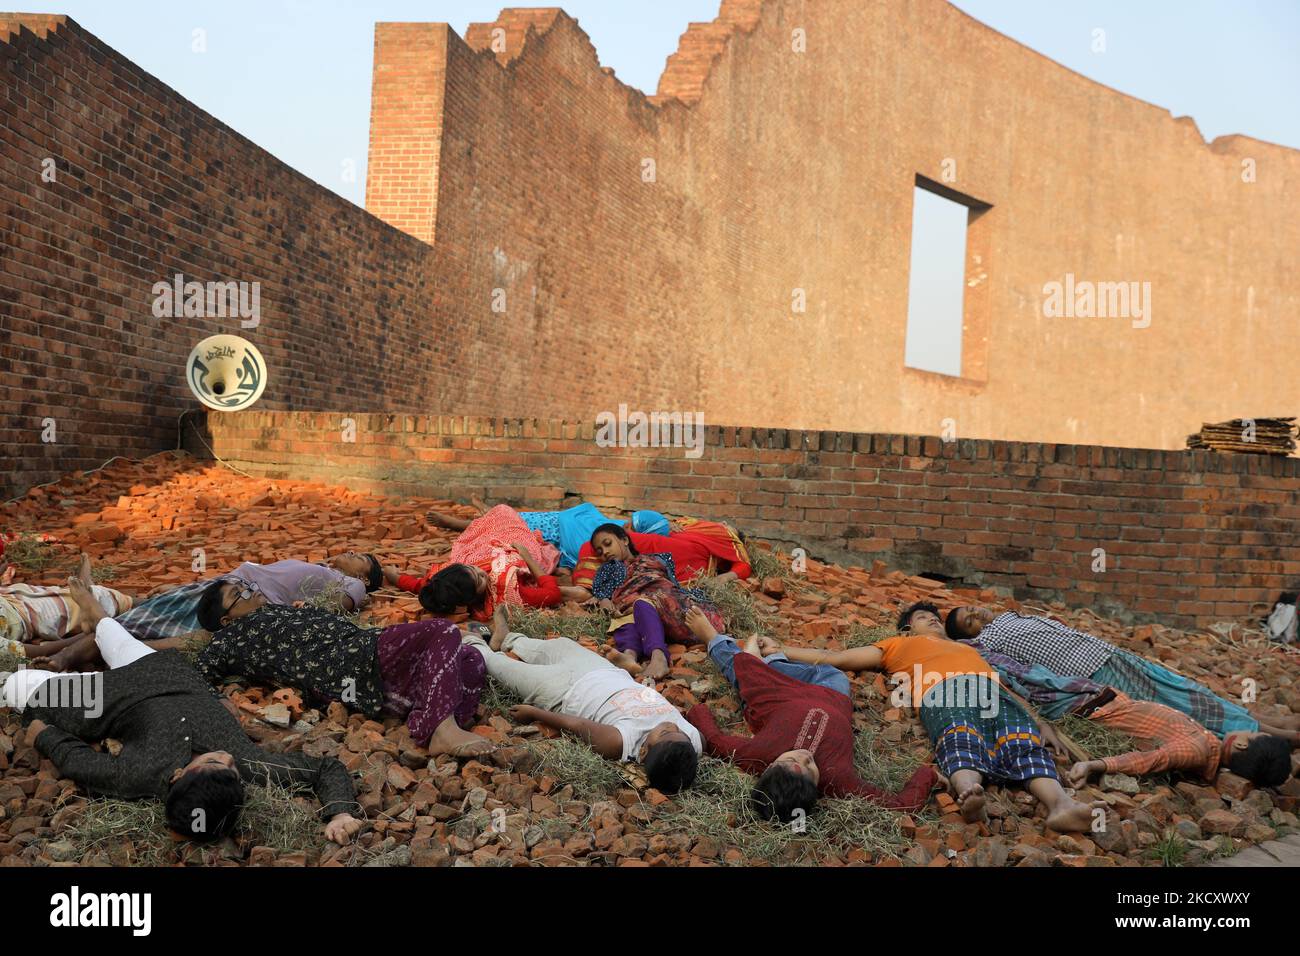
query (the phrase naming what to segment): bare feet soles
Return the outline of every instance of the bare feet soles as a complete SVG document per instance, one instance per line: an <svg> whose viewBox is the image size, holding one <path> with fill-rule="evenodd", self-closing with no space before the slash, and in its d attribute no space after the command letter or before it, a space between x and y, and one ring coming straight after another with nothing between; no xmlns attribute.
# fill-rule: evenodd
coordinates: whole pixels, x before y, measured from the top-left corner
<svg viewBox="0 0 1300 956"><path fill-rule="evenodd" d="M1092 825L1095 810L1106 807L1104 801L1096 801L1090 804L1081 803L1065 796L1050 808L1046 823L1047 827L1060 833L1089 831Z"/></svg>
<svg viewBox="0 0 1300 956"><path fill-rule="evenodd" d="M443 513L435 511L429 511L426 515L426 521L435 527L446 528L450 527L451 519Z"/></svg>
<svg viewBox="0 0 1300 956"><path fill-rule="evenodd" d="M91 560L87 554L81 553L76 575L88 590L93 587L93 582Z"/></svg>
<svg viewBox="0 0 1300 956"><path fill-rule="evenodd" d="M447 718L437 727L426 748L431 756L449 755L455 757L463 757L483 755L495 749L494 744L485 738L464 730L457 726L453 718Z"/></svg>
<svg viewBox="0 0 1300 956"><path fill-rule="evenodd" d="M96 665L99 661L98 647L95 642L93 633L85 635L46 656L31 658L31 666L35 668L62 672L86 670Z"/></svg>
<svg viewBox="0 0 1300 956"><path fill-rule="evenodd" d="M692 633L700 642L706 644L719 634L705 614L697 607L693 607L685 614L685 622Z"/></svg>
<svg viewBox="0 0 1300 956"><path fill-rule="evenodd" d="M107 615L95 599L89 581L89 559L83 555L78 574L69 577L67 584L69 595L78 606L83 616L83 630L93 632L98 622Z"/></svg>
<svg viewBox="0 0 1300 956"><path fill-rule="evenodd" d="M604 644L597 649L600 654L616 666L626 671L634 677L642 676L643 668L631 651L620 651L611 644Z"/></svg>
<svg viewBox="0 0 1300 956"><path fill-rule="evenodd" d="M986 797L982 785L977 783L960 792L955 793L954 797L958 804L959 810L963 819L967 823L975 823L987 820L986 805Z"/></svg>

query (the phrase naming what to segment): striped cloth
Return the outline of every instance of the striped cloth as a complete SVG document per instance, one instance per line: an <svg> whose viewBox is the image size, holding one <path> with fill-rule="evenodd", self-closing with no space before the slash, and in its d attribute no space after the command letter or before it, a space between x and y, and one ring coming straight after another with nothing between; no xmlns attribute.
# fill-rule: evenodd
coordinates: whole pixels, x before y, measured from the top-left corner
<svg viewBox="0 0 1300 956"><path fill-rule="evenodd" d="M948 777L960 770L973 770L982 774L986 780L1023 781L1041 777L1057 779L1055 764L1044 747L1035 722L1016 701L1004 694L996 684L979 675L961 675L947 680L931 688L922 699L920 717L935 748L936 761L941 773ZM971 699L971 681L985 682L978 696L996 702L996 706L985 709Z"/></svg>
<svg viewBox="0 0 1300 956"><path fill-rule="evenodd" d="M0 639L22 643L56 640L81 632L83 614L66 587L14 584L0 587ZM132 598L113 589L94 584L91 591L95 600L109 616L114 616L132 607Z"/></svg>
<svg viewBox="0 0 1300 956"><path fill-rule="evenodd" d="M1260 723L1243 707L1214 693L1204 686L1153 662L1117 647L1105 665L1091 675L1091 681L1112 687L1134 699L1163 704L1190 717L1220 738L1232 732L1257 732Z"/></svg>
<svg viewBox="0 0 1300 956"><path fill-rule="evenodd" d="M197 606L202 593L215 579L206 579L185 584L164 593L143 601L124 613L116 616L116 620L134 637L142 641L149 641L184 636L202 628L197 617Z"/></svg>

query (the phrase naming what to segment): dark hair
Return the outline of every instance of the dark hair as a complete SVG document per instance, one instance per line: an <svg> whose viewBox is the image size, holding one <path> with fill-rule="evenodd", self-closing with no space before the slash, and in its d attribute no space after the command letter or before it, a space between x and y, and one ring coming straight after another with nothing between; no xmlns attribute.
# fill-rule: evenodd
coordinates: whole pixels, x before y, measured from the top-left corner
<svg viewBox="0 0 1300 956"><path fill-rule="evenodd" d="M636 555L638 552L635 547L627 530L622 526L612 523L606 523L599 526L593 531L589 541L593 546L597 536L603 533L611 533L623 540L632 555Z"/></svg>
<svg viewBox="0 0 1300 956"><path fill-rule="evenodd" d="M364 557L368 560L369 564L366 586L367 593L373 592L383 585L384 579L381 565L375 554L365 554Z"/></svg>
<svg viewBox="0 0 1300 956"><path fill-rule="evenodd" d="M222 628L221 618L226 615L223 591L224 586L230 582L223 578L219 578L209 584L202 592L197 603L196 614L200 626L210 632L215 633Z"/></svg>
<svg viewBox="0 0 1300 956"><path fill-rule="evenodd" d="M244 800L244 788L238 773L231 769L219 768L210 770L199 769L186 773L173 784L167 794L165 802L165 813L168 826L177 834L202 842L218 839L232 831L237 823Z"/></svg>
<svg viewBox="0 0 1300 956"><path fill-rule="evenodd" d="M698 765L698 756L692 744L684 741L662 741L649 749L644 760L644 766L650 785L664 794L674 794L691 786L695 781Z"/></svg>
<svg viewBox="0 0 1300 956"><path fill-rule="evenodd" d="M759 777L751 793L751 804L756 813L764 819L776 819L784 823L794 820L796 810L802 810L807 815L815 806L819 795L817 786L809 777L777 764L772 764Z"/></svg>
<svg viewBox="0 0 1300 956"><path fill-rule="evenodd" d="M965 640L968 636L959 627L957 617L958 611L962 609L960 607L950 610L944 622L945 632L950 639L955 640Z"/></svg>
<svg viewBox="0 0 1300 956"><path fill-rule="evenodd" d="M912 616L918 612L927 611L933 614L937 617L941 617L939 609L935 604L928 602L916 602L903 610L898 618L897 627L901 631L909 627Z"/></svg>
<svg viewBox="0 0 1300 956"><path fill-rule="evenodd" d="M1291 775L1290 746L1286 739L1275 735L1265 735L1251 740L1244 751L1232 750L1228 762L1228 768L1234 773L1245 778L1262 787L1276 787L1285 782Z"/></svg>
<svg viewBox="0 0 1300 956"><path fill-rule="evenodd" d="M419 602L424 609L434 614L444 615L453 613L460 607L472 608L481 603L475 578L465 564L452 564L437 572L419 591Z"/></svg>

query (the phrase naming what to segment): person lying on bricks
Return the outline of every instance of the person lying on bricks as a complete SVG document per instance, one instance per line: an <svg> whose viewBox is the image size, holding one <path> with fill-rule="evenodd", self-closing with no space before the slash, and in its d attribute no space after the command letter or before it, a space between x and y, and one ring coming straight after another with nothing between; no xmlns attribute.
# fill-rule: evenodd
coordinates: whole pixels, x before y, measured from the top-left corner
<svg viewBox="0 0 1300 956"><path fill-rule="evenodd" d="M770 638L752 638L742 653L733 638L719 633L706 615L694 607L686 617L697 638L706 644L711 658L728 681L736 688L744 704L744 715L752 734L751 738L722 734L708 705L698 704L687 713L687 719L700 730L711 755L733 760L739 768L758 777L751 794L751 804L760 817L787 822L812 811L821 793L833 797L860 796L891 809L916 810L926 803L937 779L933 766L920 766L900 792L890 793L862 781L855 772L851 688L848 678L834 666L792 662Z"/></svg>
<svg viewBox="0 0 1300 956"><path fill-rule="evenodd" d="M373 591L383 584L381 567L375 556L348 552L330 559L325 565L288 559L264 565L246 562L232 571L203 581L153 590L148 597L114 616L120 625L156 650L180 648L183 638L201 628L197 608L202 594L213 581L229 582L229 587L250 586L260 591L270 603L281 604L312 601L345 613L364 607ZM79 635L68 639L27 645L22 652L32 659L46 659L41 666L56 670L85 669L100 664L94 640ZM89 580L89 569L82 580Z"/></svg>
<svg viewBox="0 0 1300 956"><path fill-rule="evenodd" d="M0 588L0 646L11 653L29 656L44 642L59 641L71 635L79 638L90 626L66 587L32 585L21 583L4 583ZM94 600L110 618L132 609L134 598L119 591L91 583L89 560L84 554L77 574L90 584Z"/></svg>
<svg viewBox="0 0 1300 956"><path fill-rule="evenodd" d="M154 798L164 800L167 824L178 834L197 841L214 840L234 830L243 804L245 782L312 789L319 800L327 839L345 845L363 826L349 773L337 759L297 753L268 753L251 742L241 728L232 705L217 694L177 650L154 651L107 616L83 582L75 576L68 583L70 594L94 629L94 639L111 671L67 674L30 669L4 675L0 705L12 708L29 720L28 733L36 748L53 762L61 774L93 794L127 799ZM122 744L117 755L95 751L89 744L111 737Z"/></svg>
<svg viewBox="0 0 1300 956"><path fill-rule="evenodd" d="M399 572L394 566L384 566L383 573L387 583L419 595L421 606L431 613L446 617L464 607L475 620L489 621L498 604L553 607L563 603L566 598L585 599L586 593L562 586L554 574L560 555L558 550L529 528L515 511L503 503L470 521L454 543L447 561L433 565L424 577Z"/></svg>
<svg viewBox="0 0 1300 956"><path fill-rule="evenodd" d="M1023 783L1047 810L1046 825L1057 832L1081 832L1090 829L1094 810L1104 807L1104 803L1084 804L1069 797L1060 784L1054 762L1043 743L1065 752L1049 723L1040 725L1001 683L992 667L973 649L947 638L936 605L918 602L903 610L898 621L900 635L866 646L838 652L768 645L783 650L792 661L828 664L848 670L878 670L897 676L908 690L934 747L939 768L967 823L985 819L984 779Z"/></svg>
<svg viewBox="0 0 1300 956"><path fill-rule="evenodd" d="M459 630L450 622L439 619L367 629L322 608L273 605L259 589L214 581L200 600L199 620L214 636L198 656L197 667L212 683L233 675L301 690L315 707L337 701L368 716L390 715L405 719L412 740L434 755L472 756L494 749L488 740L470 732L485 682L485 667L479 655L461 646Z"/></svg>
<svg viewBox="0 0 1300 956"><path fill-rule="evenodd" d="M592 583L592 594L599 607L610 615L609 633L613 635L613 644L602 645L601 650L612 662L633 674L656 680L667 675L669 667L668 642L695 643L697 639L686 621L687 612L698 607L717 629L725 626L716 608L701 591L684 587L678 582L673 556L667 553L649 554L639 553L626 530L617 525L607 524L597 529L592 536L593 547L603 562Z"/></svg>
<svg viewBox="0 0 1300 956"><path fill-rule="evenodd" d="M638 684L629 674L596 653L565 637L539 641L508 629L503 608L494 614L490 645L474 633L463 640L481 654L490 675L518 693L525 702L511 709L510 718L517 723L537 722L576 735L605 759L643 763L650 785L664 794L673 794L694 784L702 743L698 731L655 688ZM502 652L514 652L519 661Z"/></svg>
<svg viewBox="0 0 1300 956"><path fill-rule="evenodd" d="M981 652L1002 654L1024 663L1040 665L1062 677L1085 677L1098 684L1113 688L1133 699L1164 704L1187 715L1220 738L1234 732L1256 733L1261 731L1286 738L1292 748L1300 747L1300 719L1263 723L1240 705L1213 693L1210 689L1166 667L1049 618L1006 612L996 615L987 608L964 606L949 611L944 625L948 636Z"/></svg>
<svg viewBox="0 0 1300 956"><path fill-rule="evenodd" d="M688 582L698 576L716 576L718 580L747 579L753 572L743 535L730 525L692 518L677 519L681 529L672 530L665 517L655 512L636 512L631 533L623 530L639 553L666 553L672 555L676 572L682 581ZM583 545L572 578L574 587L590 591L595 577L604 562L592 540Z"/></svg>
<svg viewBox="0 0 1300 956"><path fill-rule="evenodd" d="M1222 741L1190 717L1162 704L1138 700L1082 677L1062 677L1039 665L1031 665L991 651L982 656L997 669L1003 684L1025 697L1044 718L1055 720L1070 714L1089 719L1132 737L1139 749L1113 758L1077 760L1065 777L1072 786L1081 787L1093 773L1125 773L1136 776L1173 770L1184 770L1199 774L1205 781L1213 781L1220 769L1226 769L1263 787L1279 786L1291 776L1290 746L1286 738L1255 732L1229 732Z"/></svg>
<svg viewBox="0 0 1300 956"><path fill-rule="evenodd" d="M584 503L566 509L554 511L516 512L525 526L559 551L558 569L570 571L578 564L580 550L589 540L596 528L605 524L624 525L624 520L605 517L594 504ZM431 510L426 517L430 524L450 530L463 531L470 526L471 520ZM667 521L655 512L639 511L632 515L632 528L639 532L651 531L660 522L665 533L668 527ZM471 497L471 503L482 516L491 510L479 497Z"/></svg>

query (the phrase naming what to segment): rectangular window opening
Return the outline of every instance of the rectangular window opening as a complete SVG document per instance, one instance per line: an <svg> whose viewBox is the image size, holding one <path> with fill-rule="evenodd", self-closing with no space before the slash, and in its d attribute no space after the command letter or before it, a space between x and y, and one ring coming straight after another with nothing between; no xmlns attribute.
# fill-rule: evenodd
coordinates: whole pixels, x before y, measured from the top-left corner
<svg viewBox="0 0 1300 956"><path fill-rule="evenodd" d="M910 368L956 377L984 379L984 349L987 343L986 319L982 307L987 298L982 292L987 280L986 262L981 249L983 234L975 234L974 225L991 206L918 174L914 191L904 365ZM982 294L971 295L977 287Z"/></svg>

